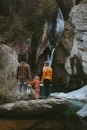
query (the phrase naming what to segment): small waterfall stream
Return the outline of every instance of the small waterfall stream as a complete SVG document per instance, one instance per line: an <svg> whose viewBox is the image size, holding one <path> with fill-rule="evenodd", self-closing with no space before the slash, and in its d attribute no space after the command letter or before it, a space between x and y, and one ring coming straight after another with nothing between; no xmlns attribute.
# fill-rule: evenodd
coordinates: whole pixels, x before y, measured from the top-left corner
<svg viewBox="0 0 87 130"><path fill-rule="evenodd" d="M52 64L53 56L55 49L58 44L58 39L61 35L64 29L64 21L63 16L60 9L58 9L57 17L56 20L56 24L52 23L51 21L48 23L49 27L49 43L50 41L53 47L53 49L52 49L50 54L47 55L47 60L48 60L51 67Z"/></svg>
<svg viewBox="0 0 87 130"><path fill-rule="evenodd" d="M62 36L61 35L64 29L64 21L63 16L60 9L58 9L57 17L56 24L56 32L58 36Z"/></svg>
<svg viewBox="0 0 87 130"><path fill-rule="evenodd" d="M49 61L49 65L52 66L53 56L55 49L54 47L51 52L51 54L47 55L47 60Z"/></svg>

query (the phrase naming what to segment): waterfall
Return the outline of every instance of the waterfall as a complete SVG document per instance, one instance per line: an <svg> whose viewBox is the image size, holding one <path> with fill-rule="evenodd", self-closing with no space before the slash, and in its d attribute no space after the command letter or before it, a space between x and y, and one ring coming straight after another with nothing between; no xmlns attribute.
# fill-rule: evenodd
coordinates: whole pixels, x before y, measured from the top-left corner
<svg viewBox="0 0 87 130"><path fill-rule="evenodd" d="M47 60L49 61L50 67L52 65L53 55L53 54L55 50L54 46L55 48L58 44L58 39L61 35L64 29L64 21L62 13L60 9L58 9L57 17L56 20L56 24L55 24L51 21L48 22L49 33L48 38L49 36L49 41L51 44L52 46L53 44L53 49L51 50L51 54L48 54L47 56Z"/></svg>
<svg viewBox="0 0 87 130"><path fill-rule="evenodd" d="M47 55L47 59L49 62L50 67L52 64L54 51L55 51L55 48L53 48L52 52L51 50L51 55Z"/></svg>
<svg viewBox="0 0 87 130"><path fill-rule="evenodd" d="M60 9L58 9L57 17L56 24L56 33L58 36L62 36L61 35L64 29L64 21L62 13Z"/></svg>

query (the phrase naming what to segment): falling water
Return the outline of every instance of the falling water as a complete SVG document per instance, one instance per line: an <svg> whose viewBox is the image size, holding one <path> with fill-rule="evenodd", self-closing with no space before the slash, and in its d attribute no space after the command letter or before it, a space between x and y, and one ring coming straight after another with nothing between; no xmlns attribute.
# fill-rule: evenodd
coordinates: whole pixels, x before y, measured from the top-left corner
<svg viewBox="0 0 87 130"><path fill-rule="evenodd" d="M55 51L55 49L54 47L51 53L51 55L47 55L47 59L49 62L50 67L52 64L54 51Z"/></svg>
<svg viewBox="0 0 87 130"><path fill-rule="evenodd" d="M56 25L54 26L54 24L52 22L49 22L49 30L50 30L50 34L49 34L49 41L52 42L52 44L56 44L54 45L56 47L58 45L58 39L61 35L64 29L64 19L63 19L63 16L62 13L60 9L58 9L58 13L57 13ZM50 67L52 65L53 55L54 54L55 48L54 48L51 50L51 54L47 55L47 59L49 61ZM56 36L56 39L55 39L55 36ZM55 28L55 29L54 29ZM54 30L55 30L55 31ZM53 34L54 33L54 34Z"/></svg>
<svg viewBox="0 0 87 130"><path fill-rule="evenodd" d="M64 21L62 13L60 9L58 9L57 17L56 24L56 32L58 36L62 36L61 35L64 29Z"/></svg>

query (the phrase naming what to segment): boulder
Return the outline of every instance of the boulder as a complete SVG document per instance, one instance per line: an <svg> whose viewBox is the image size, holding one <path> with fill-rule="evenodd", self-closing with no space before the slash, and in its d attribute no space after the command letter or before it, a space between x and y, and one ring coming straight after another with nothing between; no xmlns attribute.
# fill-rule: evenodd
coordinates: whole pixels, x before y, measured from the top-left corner
<svg viewBox="0 0 87 130"><path fill-rule="evenodd" d="M37 116L41 115L45 116L43 115L47 116L47 114L53 114L51 113L55 114L59 113L59 114L65 111L68 107L68 103L65 99L61 98L55 99L51 98L51 99L42 100L44 99L38 100L30 100L24 101L26 100L17 101L13 103L9 103L2 105L0 105L0 116L11 117L24 117Z"/></svg>
<svg viewBox="0 0 87 130"><path fill-rule="evenodd" d="M72 99L70 100L80 101L86 103L87 103L87 85L85 85L85 86L77 90L72 91L67 93L62 92L58 93L51 93L50 96L57 98L57 97L61 98Z"/></svg>
<svg viewBox="0 0 87 130"><path fill-rule="evenodd" d="M18 64L16 51L11 48L3 44L1 44L0 47L0 98L1 96L0 101L3 102L1 101L6 101L13 100L14 94L14 90L17 86L16 75L16 71Z"/></svg>

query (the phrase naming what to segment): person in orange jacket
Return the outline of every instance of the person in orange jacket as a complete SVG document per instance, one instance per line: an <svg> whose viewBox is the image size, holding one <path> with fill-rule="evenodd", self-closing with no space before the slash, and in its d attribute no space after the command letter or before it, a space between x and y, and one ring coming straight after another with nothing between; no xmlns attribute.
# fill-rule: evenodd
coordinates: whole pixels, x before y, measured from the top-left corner
<svg viewBox="0 0 87 130"><path fill-rule="evenodd" d="M53 71L51 67L49 66L49 62L47 61L45 61L44 66L42 72L42 76L41 81L43 82L44 86L45 94L45 98L47 98L49 94L49 88L52 81L52 71Z"/></svg>
<svg viewBox="0 0 87 130"><path fill-rule="evenodd" d="M28 81L27 84L31 84L34 85L35 95L35 99L39 99L40 97L40 84L41 82L39 76L35 76L33 80L34 81L29 82L31 81Z"/></svg>

